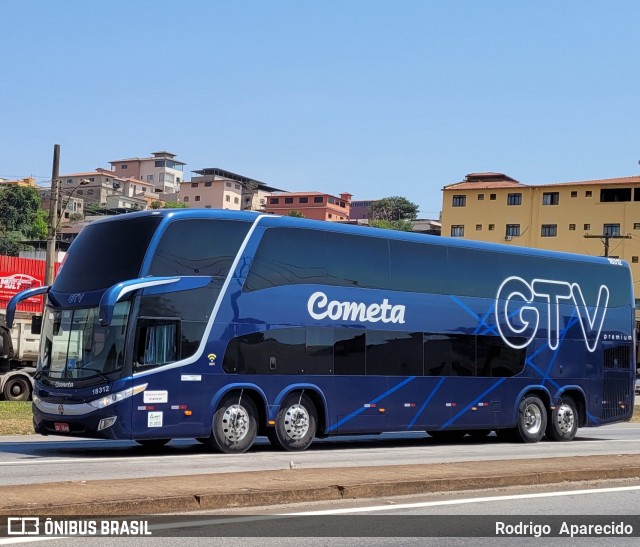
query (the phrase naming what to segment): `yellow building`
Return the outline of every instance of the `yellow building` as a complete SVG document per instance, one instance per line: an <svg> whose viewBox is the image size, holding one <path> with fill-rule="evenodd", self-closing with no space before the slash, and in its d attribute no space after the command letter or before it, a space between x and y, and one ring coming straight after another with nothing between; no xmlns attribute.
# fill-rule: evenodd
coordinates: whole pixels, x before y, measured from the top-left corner
<svg viewBox="0 0 640 547"><path fill-rule="evenodd" d="M640 176L540 185L526 185L501 173L473 173L466 176L464 181L443 187L442 235L492 242L624 259L631 265L637 295L640 291Z"/></svg>

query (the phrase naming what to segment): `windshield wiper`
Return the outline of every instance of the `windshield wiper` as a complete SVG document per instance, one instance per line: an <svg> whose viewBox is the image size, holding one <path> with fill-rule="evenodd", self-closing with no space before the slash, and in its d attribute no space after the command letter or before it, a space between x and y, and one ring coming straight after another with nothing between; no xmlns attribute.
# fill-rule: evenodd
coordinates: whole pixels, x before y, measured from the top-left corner
<svg viewBox="0 0 640 547"><path fill-rule="evenodd" d="M109 377L101 371L98 369L91 368L87 367L79 367L75 370L89 371L97 373L94 376L99 376L107 382L111 381ZM89 377L76 378L79 380L87 379L92 377L93 376L89 376Z"/></svg>

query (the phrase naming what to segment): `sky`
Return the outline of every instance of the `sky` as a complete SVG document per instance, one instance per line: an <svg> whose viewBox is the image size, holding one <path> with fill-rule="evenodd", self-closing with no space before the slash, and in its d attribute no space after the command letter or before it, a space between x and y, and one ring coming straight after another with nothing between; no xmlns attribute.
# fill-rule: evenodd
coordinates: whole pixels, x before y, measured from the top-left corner
<svg viewBox="0 0 640 547"><path fill-rule="evenodd" d="M350 192L357 201L401 195L419 205L421 218L436 218L442 208L442 187L463 180L467 172L502 172L528 185L638 175L640 111L640 2L633 0L600 1L404 0L334 0L312 1L252 0L129 0L89 1L8 0L0 2L0 178L35 177L42 184L51 179L54 143L61 146L60 175L110 167L110 161L168 150L186 164L186 180L194 170L210 167L225 169L288 191Z"/></svg>

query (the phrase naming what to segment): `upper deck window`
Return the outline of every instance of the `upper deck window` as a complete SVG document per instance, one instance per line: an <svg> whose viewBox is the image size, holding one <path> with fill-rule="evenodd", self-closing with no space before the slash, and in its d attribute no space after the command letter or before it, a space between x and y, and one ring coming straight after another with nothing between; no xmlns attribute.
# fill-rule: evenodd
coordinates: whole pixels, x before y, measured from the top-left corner
<svg viewBox="0 0 640 547"><path fill-rule="evenodd" d="M172 276L176 275L191 276L195 275L206 276L226 276L241 245L250 227L250 223L242 221L202 219L183 219L172 222L167 228L161 239L155 252L149 273L155 276Z"/></svg>
<svg viewBox="0 0 640 547"><path fill-rule="evenodd" d="M150 241L162 218L155 216L130 219L120 219L108 222L100 222L89 225L80 233L70 248L67 258L54 283L55 290L62 292L82 292L107 288L121 281L139 277L142 264Z"/></svg>

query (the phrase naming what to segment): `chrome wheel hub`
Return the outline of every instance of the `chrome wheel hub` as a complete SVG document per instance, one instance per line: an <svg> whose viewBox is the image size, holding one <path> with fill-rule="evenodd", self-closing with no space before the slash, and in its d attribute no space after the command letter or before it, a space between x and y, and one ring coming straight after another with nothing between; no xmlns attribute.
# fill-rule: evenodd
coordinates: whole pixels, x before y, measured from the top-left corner
<svg viewBox="0 0 640 547"><path fill-rule="evenodd" d="M288 408L285 414L284 427L287 436L294 440L299 440L305 437L309 430L310 424L310 417L306 408L299 404L295 404Z"/></svg>
<svg viewBox="0 0 640 547"><path fill-rule="evenodd" d="M225 410L222 421L224 434L227 439L232 442L239 442L246 436L249 430L249 416L245 408L240 405L232 405Z"/></svg>
<svg viewBox="0 0 640 547"><path fill-rule="evenodd" d="M536 404L530 404L526 406L524 412L525 428L527 432L534 435L538 433L542 427L542 415L540 409Z"/></svg>
<svg viewBox="0 0 640 547"><path fill-rule="evenodd" d="M564 433L568 433L572 431L574 427L575 421L575 416L573 410L570 406L565 404L561 404L557 410L557 422L559 430Z"/></svg>

